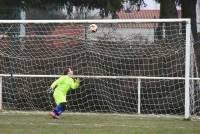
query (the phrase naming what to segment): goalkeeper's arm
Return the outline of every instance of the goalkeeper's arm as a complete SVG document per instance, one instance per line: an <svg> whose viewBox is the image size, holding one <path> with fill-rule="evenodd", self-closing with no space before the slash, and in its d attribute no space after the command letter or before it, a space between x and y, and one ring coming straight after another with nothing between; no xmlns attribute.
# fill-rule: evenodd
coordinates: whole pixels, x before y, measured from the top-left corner
<svg viewBox="0 0 200 134"><path fill-rule="evenodd" d="M49 94L53 93L54 89L58 86L57 85L60 81L60 79L55 80L53 83L52 83L50 87L47 91Z"/></svg>
<svg viewBox="0 0 200 134"><path fill-rule="evenodd" d="M80 80L79 79L75 79L73 83L71 85L72 90L73 89L77 89L80 85Z"/></svg>
<svg viewBox="0 0 200 134"><path fill-rule="evenodd" d="M60 81L60 79L55 80L53 83L52 83L50 87L52 87L50 88L54 90Z"/></svg>

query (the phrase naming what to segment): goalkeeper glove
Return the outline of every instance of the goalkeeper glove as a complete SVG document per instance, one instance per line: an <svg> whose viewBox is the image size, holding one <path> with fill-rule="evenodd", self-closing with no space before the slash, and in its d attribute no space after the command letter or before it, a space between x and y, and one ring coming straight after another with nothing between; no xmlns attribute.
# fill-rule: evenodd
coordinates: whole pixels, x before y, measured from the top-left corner
<svg viewBox="0 0 200 134"><path fill-rule="evenodd" d="M79 79L75 79L75 83L80 84L80 80Z"/></svg>
<svg viewBox="0 0 200 134"><path fill-rule="evenodd" d="M53 89L51 88L50 88L46 91L50 94L53 93Z"/></svg>

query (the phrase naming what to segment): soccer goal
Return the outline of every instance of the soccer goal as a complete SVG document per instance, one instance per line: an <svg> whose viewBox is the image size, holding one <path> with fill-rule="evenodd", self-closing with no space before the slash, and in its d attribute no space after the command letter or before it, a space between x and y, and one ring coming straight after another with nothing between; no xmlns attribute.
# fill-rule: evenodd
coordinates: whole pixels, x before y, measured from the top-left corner
<svg viewBox="0 0 200 134"><path fill-rule="evenodd" d="M66 66L74 69L75 76L81 78L81 85L79 89L71 91L67 94L67 111L74 112L87 112L131 114L179 115L183 115L186 119L193 115L197 115L200 109L199 104L200 102L198 70L196 66L195 56L191 39L191 25L189 19L142 19L120 20L117 19L113 20L1 20L0 23L0 77L0 109L4 110L21 111L48 111L52 109L53 101L51 96L47 93L47 89L54 80L61 75ZM99 27L96 32L90 32L88 28L90 24L95 24Z"/></svg>

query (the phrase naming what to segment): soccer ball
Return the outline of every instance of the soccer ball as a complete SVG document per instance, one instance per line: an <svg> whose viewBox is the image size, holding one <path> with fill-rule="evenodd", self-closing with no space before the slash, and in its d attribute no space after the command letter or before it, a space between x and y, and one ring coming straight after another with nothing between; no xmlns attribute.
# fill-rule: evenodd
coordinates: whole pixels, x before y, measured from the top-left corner
<svg viewBox="0 0 200 134"><path fill-rule="evenodd" d="M89 24L89 31L92 32L96 32L98 28L99 27L95 24L91 24L90 26Z"/></svg>

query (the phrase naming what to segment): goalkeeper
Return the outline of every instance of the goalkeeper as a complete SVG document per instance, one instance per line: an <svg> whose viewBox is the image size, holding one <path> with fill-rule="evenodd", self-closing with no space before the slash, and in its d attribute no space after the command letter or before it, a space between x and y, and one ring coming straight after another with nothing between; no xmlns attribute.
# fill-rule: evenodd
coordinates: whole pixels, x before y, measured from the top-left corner
<svg viewBox="0 0 200 134"><path fill-rule="evenodd" d="M53 93L53 97L56 104L55 108L53 110L50 114L54 119L58 119L62 112L64 112L66 108L66 94L72 89L76 89L78 88L80 84L80 80L78 79L74 79L73 76L73 70L70 68L69 68L64 71L64 75L61 76L51 84L50 89L48 89L48 93Z"/></svg>

